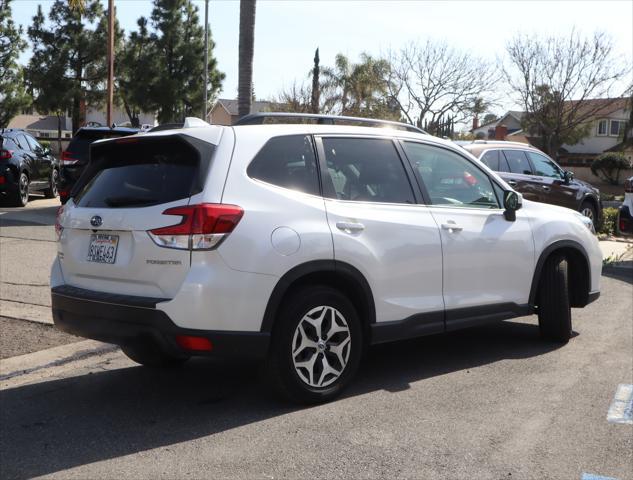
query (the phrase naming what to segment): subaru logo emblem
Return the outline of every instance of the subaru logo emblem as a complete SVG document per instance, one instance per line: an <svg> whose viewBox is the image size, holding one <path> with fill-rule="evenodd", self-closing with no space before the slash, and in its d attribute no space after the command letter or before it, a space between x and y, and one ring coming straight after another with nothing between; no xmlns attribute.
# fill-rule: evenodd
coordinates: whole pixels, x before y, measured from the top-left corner
<svg viewBox="0 0 633 480"><path fill-rule="evenodd" d="M91 218L90 222L93 227L98 227L102 225L102 219L100 216L96 215Z"/></svg>

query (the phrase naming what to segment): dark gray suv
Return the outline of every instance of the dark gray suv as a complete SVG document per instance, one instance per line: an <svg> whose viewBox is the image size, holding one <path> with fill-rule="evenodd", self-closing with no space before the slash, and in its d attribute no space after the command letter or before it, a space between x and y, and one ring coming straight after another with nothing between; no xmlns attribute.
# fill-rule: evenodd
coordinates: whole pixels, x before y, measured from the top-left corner
<svg viewBox="0 0 633 480"><path fill-rule="evenodd" d="M574 178L572 172L565 170L547 155L532 146L516 142L498 141L476 141L461 146L499 174L507 183L529 200L557 205L573 209L590 218L597 231L602 215L602 207L599 190L588 183Z"/></svg>

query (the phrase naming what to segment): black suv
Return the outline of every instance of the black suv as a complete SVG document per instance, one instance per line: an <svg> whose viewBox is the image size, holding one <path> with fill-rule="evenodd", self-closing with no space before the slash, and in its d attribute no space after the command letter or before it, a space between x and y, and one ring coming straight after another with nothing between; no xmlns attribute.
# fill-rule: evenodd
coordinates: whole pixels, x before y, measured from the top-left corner
<svg viewBox="0 0 633 480"><path fill-rule="evenodd" d="M529 145L516 142L498 141L475 141L461 146L499 174L507 183L529 200L557 205L573 209L590 218L597 231L602 215L602 207L599 190L588 183L573 178L573 173L565 170L549 157L539 150Z"/></svg>
<svg viewBox="0 0 633 480"><path fill-rule="evenodd" d="M22 130L14 129L0 129L0 198L12 206L22 207L28 203L29 192L42 192L48 198L53 198L57 196L57 181L59 173L59 162L51 153L49 149L39 144L32 135Z"/></svg>
<svg viewBox="0 0 633 480"><path fill-rule="evenodd" d="M59 190L60 197L62 204L66 203L69 197L71 190L83 171L89 160L89 155L90 145L97 140L123 137L132 135L139 133L139 129L122 127L83 127L79 129L71 140L66 150L62 152L61 161L62 168L60 177Z"/></svg>

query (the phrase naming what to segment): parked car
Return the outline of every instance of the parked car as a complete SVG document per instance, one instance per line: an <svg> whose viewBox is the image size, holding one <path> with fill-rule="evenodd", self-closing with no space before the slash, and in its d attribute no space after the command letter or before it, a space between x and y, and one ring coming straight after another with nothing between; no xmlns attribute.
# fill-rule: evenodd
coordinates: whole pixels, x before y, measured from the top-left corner
<svg viewBox="0 0 633 480"><path fill-rule="evenodd" d="M625 235L633 235L633 176L624 181L624 188L625 192L624 196L624 200L622 204L619 208L617 225L619 233Z"/></svg>
<svg viewBox="0 0 633 480"><path fill-rule="evenodd" d="M590 184L574 178L572 172L565 170L548 156L539 150L529 145L515 142L497 141L476 141L461 146L499 174L514 189L522 194L524 198L535 201L557 205L578 211L592 220L597 231L603 214L599 190Z"/></svg>
<svg viewBox="0 0 633 480"><path fill-rule="evenodd" d="M50 149L42 146L31 134L19 129L0 129L0 198L11 205L21 207L27 205L29 198L29 193L42 193L48 198L53 198L57 196L57 180L59 173L59 162L51 153Z"/></svg>
<svg viewBox="0 0 633 480"><path fill-rule="evenodd" d="M537 313L542 337L565 344L571 336L571 307L582 308L599 297L602 257L591 220L572 210L521 199L498 175L453 143L414 131L329 124L212 126L188 118L183 128L100 142L93 145L91 163L57 218L58 252L51 274L53 320L58 328L76 335L119 344L129 359L153 367L174 366L195 355L251 357L265 360L269 384L288 397L301 402L322 402L336 397L353 378L367 346Z"/></svg>
<svg viewBox="0 0 633 480"><path fill-rule="evenodd" d="M66 150L62 152L61 159L61 170L58 188L62 204L66 203L74 185L85 168L89 160L89 155L90 145L95 141L103 139L119 138L132 135L139 133L139 129L133 128L112 126L114 127L94 127L83 127L78 130L71 140Z"/></svg>

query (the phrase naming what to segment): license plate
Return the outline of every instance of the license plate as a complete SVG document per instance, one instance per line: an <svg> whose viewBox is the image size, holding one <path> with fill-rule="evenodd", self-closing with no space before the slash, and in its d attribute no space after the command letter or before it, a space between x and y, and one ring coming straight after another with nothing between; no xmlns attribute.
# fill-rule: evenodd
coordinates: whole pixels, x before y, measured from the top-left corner
<svg viewBox="0 0 633 480"><path fill-rule="evenodd" d="M119 237L118 235L99 234L91 234L90 243L87 261L92 262L110 264L114 264L115 262Z"/></svg>

